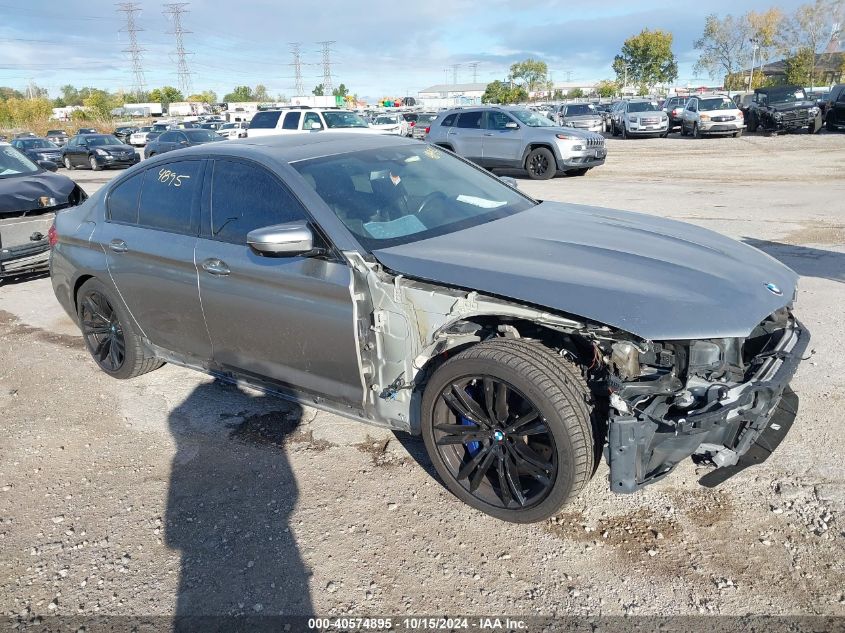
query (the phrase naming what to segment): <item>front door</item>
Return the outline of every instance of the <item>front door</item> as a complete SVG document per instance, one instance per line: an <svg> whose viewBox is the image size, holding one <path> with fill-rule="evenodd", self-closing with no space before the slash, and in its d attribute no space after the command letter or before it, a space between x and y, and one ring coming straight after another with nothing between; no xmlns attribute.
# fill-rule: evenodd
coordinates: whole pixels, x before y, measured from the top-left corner
<svg viewBox="0 0 845 633"><path fill-rule="evenodd" d="M196 249L196 261L203 308L212 342L214 361L223 368L269 378L281 385L348 404L360 408L363 400L363 390L354 335L354 315L350 289L351 271L345 263L330 257L263 257L246 245L246 233L257 228L308 219L307 212L275 175L255 163L230 159L215 160L209 195L204 196L203 230Z"/></svg>
<svg viewBox="0 0 845 633"><path fill-rule="evenodd" d="M517 123L506 113L494 110L485 112L485 119L482 152L484 164L491 167L521 167L522 152L524 147L522 139L523 133L521 128L506 127L508 123L513 124Z"/></svg>
<svg viewBox="0 0 845 633"><path fill-rule="evenodd" d="M199 224L199 198L201 193L204 160L183 160L158 165L124 180L109 193L107 201L108 220L97 228L96 238L107 254L108 269L119 293L142 332L152 343L175 353L189 363L208 362L211 358L211 346L200 303L194 254Z"/></svg>

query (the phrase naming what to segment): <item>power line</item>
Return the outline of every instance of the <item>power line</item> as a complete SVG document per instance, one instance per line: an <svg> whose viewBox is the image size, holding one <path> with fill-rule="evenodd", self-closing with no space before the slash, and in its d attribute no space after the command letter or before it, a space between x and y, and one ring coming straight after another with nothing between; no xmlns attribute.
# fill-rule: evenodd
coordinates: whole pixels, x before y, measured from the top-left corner
<svg viewBox="0 0 845 633"><path fill-rule="evenodd" d="M473 83L477 83L478 70L479 62L471 62L467 65L469 65L471 70L473 79L472 80Z"/></svg>
<svg viewBox="0 0 845 633"><path fill-rule="evenodd" d="M164 4L165 12L173 21L173 31L167 33L175 36L176 45L175 50L179 88L183 95L187 97L191 91L191 73L188 67L186 56L193 53L185 50L183 36L191 32L184 29L181 22L182 15L187 12L186 7L189 3L184 2L176 3Z"/></svg>
<svg viewBox="0 0 845 633"><path fill-rule="evenodd" d="M141 11L139 5L134 2L117 3L118 12L124 13L126 17L126 26L120 30L128 32L129 42L129 47L123 51L129 54L131 59L133 80L132 93L136 95L142 94L146 89L146 85L142 63L142 53L144 49L139 47L136 32L145 30L137 26L135 19L135 15Z"/></svg>
<svg viewBox="0 0 845 633"><path fill-rule="evenodd" d="M452 76L452 84L457 84L457 76L458 70L461 65L462 64L453 64L449 67L451 68Z"/></svg>
<svg viewBox="0 0 845 633"><path fill-rule="evenodd" d="M336 41L323 41L318 42L322 47L323 82L324 94L331 95L333 90L333 83L331 69L332 64L331 59L331 47Z"/></svg>
<svg viewBox="0 0 845 633"><path fill-rule="evenodd" d="M290 44L293 61L292 65L294 69L295 85L295 93L298 97L304 94L304 88L302 76L301 61L301 43L295 42Z"/></svg>

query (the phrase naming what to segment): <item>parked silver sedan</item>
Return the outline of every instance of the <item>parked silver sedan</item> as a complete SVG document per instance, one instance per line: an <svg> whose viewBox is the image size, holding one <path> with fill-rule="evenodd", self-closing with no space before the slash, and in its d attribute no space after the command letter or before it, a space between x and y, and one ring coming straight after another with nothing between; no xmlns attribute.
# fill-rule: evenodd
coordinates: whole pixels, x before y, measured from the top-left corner
<svg viewBox="0 0 845 633"><path fill-rule="evenodd" d="M365 422L421 435L437 473L456 496L483 512L508 521L531 522L549 517L584 488L602 455L608 460L611 490L630 493L666 476L680 460L694 454L719 466L734 465L762 434L808 343L809 334L792 313L798 275L762 252L702 228L649 215L534 200L482 169L438 147L394 136L325 133L211 143L158 156L129 169L78 207L58 213L53 231L52 282L58 301L79 325L95 364L113 378L134 378L169 361Z"/></svg>

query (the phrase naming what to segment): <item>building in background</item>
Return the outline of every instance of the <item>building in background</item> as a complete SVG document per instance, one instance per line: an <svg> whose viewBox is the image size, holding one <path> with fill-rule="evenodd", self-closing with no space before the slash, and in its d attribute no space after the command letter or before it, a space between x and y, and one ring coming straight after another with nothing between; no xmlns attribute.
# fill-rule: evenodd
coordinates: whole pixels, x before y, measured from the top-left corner
<svg viewBox="0 0 845 633"><path fill-rule="evenodd" d="M488 83L457 83L453 84L439 84L431 86L418 92L417 104L427 108L433 108L450 107L462 105L476 105L481 103L481 99L487 88Z"/></svg>

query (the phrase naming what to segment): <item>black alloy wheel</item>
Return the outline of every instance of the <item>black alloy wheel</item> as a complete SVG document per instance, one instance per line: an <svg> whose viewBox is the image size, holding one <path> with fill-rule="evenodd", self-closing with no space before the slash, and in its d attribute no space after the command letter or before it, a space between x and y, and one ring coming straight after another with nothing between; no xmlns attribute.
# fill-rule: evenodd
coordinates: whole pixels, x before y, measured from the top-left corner
<svg viewBox="0 0 845 633"><path fill-rule="evenodd" d="M526 167L529 177L536 180L545 180L553 177L556 170L556 165L554 155L546 148L540 147L530 152L526 160Z"/></svg>
<svg viewBox="0 0 845 633"><path fill-rule="evenodd" d="M81 298L79 311L81 328L87 347L100 368L109 373L113 373L120 370L125 361L126 345L123 328L113 307L107 298L97 290L91 290Z"/></svg>
<svg viewBox="0 0 845 633"><path fill-rule="evenodd" d="M440 392L437 420L433 426L435 442L441 457L455 479L471 493L487 504L504 509L529 508L547 497L557 477L556 447L550 428L533 403L506 381L486 375L464 377L451 382Z"/></svg>
<svg viewBox="0 0 845 633"><path fill-rule="evenodd" d="M594 472L596 443L593 436L591 395L577 367L538 342L517 340L495 339L469 347L443 363L428 380L423 394L421 429L427 452L438 474L451 492L470 506L502 520L525 523L546 519L578 494Z"/></svg>

